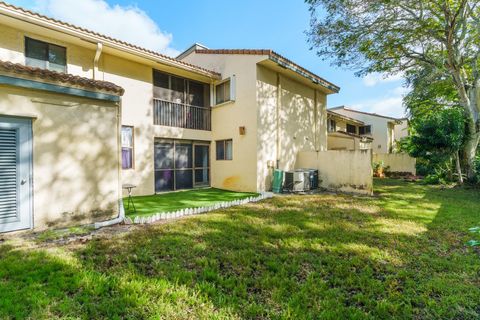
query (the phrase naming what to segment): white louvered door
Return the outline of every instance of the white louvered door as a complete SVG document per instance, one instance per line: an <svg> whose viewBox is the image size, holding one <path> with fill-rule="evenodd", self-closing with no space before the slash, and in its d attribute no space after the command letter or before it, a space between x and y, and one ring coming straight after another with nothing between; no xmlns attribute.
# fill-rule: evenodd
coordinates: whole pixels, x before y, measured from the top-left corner
<svg viewBox="0 0 480 320"><path fill-rule="evenodd" d="M32 224L31 186L32 148L31 120L27 119L0 117L0 232L4 232L17 230L31 228Z"/></svg>

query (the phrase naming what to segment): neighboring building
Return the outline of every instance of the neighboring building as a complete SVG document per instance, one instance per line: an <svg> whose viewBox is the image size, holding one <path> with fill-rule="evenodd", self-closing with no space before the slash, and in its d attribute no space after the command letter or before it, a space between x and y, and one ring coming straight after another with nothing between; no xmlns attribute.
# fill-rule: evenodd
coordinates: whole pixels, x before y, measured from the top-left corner
<svg viewBox="0 0 480 320"><path fill-rule="evenodd" d="M356 110L342 106L333 108L329 108L328 111L362 122L365 129L358 128L358 134L369 136L374 139L371 143L371 148L374 153L390 153L395 152L396 142L402 138L408 136L408 120L405 118L395 118Z"/></svg>
<svg viewBox="0 0 480 320"><path fill-rule="evenodd" d="M338 87L271 50L250 50L246 49L232 50L212 50L196 43L177 58L183 61L204 67L222 74L222 79L215 83L212 105L212 140L218 143L222 141L231 141L233 152L228 162L212 157L212 165L215 169L212 175L212 185L216 187L235 190L260 191L269 190L273 168L277 167L283 170L294 170L297 154L301 151L327 151L326 104L327 95L338 92Z"/></svg>
<svg viewBox="0 0 480 320"><path fill-rule="evenodd" d="M374 139L370 137L371 131L371 126L367 125L363 122L340 114L330 110L327 110L328 118L327 122L328 132L328 141L327 139L328 150L366 150L371 149L371 144Z"/></svg>
<svg viewBox="0 0 480 320"><path fill-rule="evenodd" d="M270 50L215 51L190 49L178 60L10 5L0 2L0 88L0 148L2 158L0 162L0 189L9 191L0 194L0 232L35 227L102 220L118 215L117 201L121 198L121 183L136 184L135 195L207 186L244 191L263 191L269 189L271 172L274 167L293 169L297 153L301 151L321 151L327 149L326 96L339 90L336 86Z"/></svg>

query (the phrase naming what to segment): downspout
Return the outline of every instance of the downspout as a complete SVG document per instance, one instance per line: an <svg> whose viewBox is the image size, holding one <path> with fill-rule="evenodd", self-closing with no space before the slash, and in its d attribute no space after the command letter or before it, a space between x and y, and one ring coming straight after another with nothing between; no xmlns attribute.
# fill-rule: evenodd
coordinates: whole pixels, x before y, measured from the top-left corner
<svg viewBox="0 0 480 320"><path fill-rule="evenodd" d="M276 168L279 169L280 161L280 118L281 98L281 82L280 75L277 71L277 94L276 113Z"/></svg>
<svg viewBox="0 0 480 320"><path fill-rule="evenodd" d="M118 208L119 212L118 217L110 220L99 222L94 223L94 228L97 229L121 223L125 220L125 213L123 204L122 193L122 188L121 175L122 171L121 166L121 124L122 116L121 118L122 106L122 100L118 103L117 112L117 170L118 184L117 188L118 194Z"/></svg>
<svg viewBox="0 0 480 320"><path fill-rule="evenodd" d="M97 80L98 74L99 73L98 66L99 60L103 50L103 44L99 42L98 44L97 42L97 47L94 59L93 78L93 80Z"/></svg>

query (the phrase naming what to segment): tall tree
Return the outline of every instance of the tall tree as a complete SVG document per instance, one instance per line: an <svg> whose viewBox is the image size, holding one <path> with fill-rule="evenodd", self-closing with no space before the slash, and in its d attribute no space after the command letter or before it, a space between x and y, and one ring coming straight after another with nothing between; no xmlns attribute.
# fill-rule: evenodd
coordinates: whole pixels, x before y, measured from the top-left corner
<svg viewBox="0 0 480 320"><path fill-rule="evenodd" d="M475 175L474 163L476 151L480 140L480 1L474 0L306 0L310 7L312 17L309 40L320 56L326 59L333 59L334 64L356 69L358 75L376 72L391 74L429 68L436 74L450 77L454 85L458 100L463 109L468 134L463 148L467 177L473 179ZM317 10L320 5L325 11Z"/></svg>

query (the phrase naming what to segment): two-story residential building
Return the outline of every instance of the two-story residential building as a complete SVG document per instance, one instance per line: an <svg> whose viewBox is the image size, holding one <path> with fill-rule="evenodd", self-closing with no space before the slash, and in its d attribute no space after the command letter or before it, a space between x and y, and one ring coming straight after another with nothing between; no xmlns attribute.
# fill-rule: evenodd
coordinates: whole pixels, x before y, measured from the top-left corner
<svg viewBox="0 0 480 320"><path fill-rule="evenodd" d="M326 96L339 90L336 86L271 50L215 51L193 47L176 59L11 5L0 2L0 190L7 190L0 195L0 231L95 221L117 216L119 210L117 204L122 196L122 184L133 184L137 195L207 186L240 191L263 191L269 188L272 168L293 169L297 152L303 151L327 150Z"/></svg>
<svg viewBox="0 0 480 320"><path fill-rule="evenodd" d="M221 76L216 73L65 23L4 3L0 3L0 58L1 62L0 123L1 133L0 190L7 190L0 195L0 231L45 226L104 219L118 215L118 201L122 196L121 183L137 184L137 194L152 194L156 191L209 184L209 148L211 132L209 94L211 84ZM21 129L18 123L25 123L25 130ZM181 139L182 143L175 143L174 139ZM168 158L162 157L166 149ZM195 150L195 163L191 158Z"/></svg>
<svg viewBox="0 0 480 320"><path fill-rule="evenodd" d="M343 106L338 106L340 107L329 108L329 112L333 112L349 118L363 123L363 125L357 128L357 134L370 137L373 139L371 143L371 148L374 153L391 153L395 151L396 145L396 141L398 141L404 137L408 136L408 120L405 118L396 118L357 110ZM352 132L355 130L351 127Z"/></svg>
<svg viewBox="0 0 480 320"><path fill-rule="evenodd" d="M366 124L362 121L345 116L330 110L327 110L328 118L327 120L328 136L327 142L328 150L368 150L372 148L371 144L374 139L370 136L371 132L371 126Z"/></svg>
<svg viewBox="0 0 480 320"><path fill-rule="evenodd" d="M199 44L195 44L177 57L182 61L201 66L222 74L222 80L215 84L212 106L212 140L216 141L217 149L220 141L231 141L233 149L232 158L227 162L217 155L211 160L217 170L212 177L212 185L221 188L237 190L262 191L269 190L273 169L294 170L297 153L303 151L327 151L326 103L328 95L340 91L337 86L271 50L227 49L211 49Z"/></svg>

